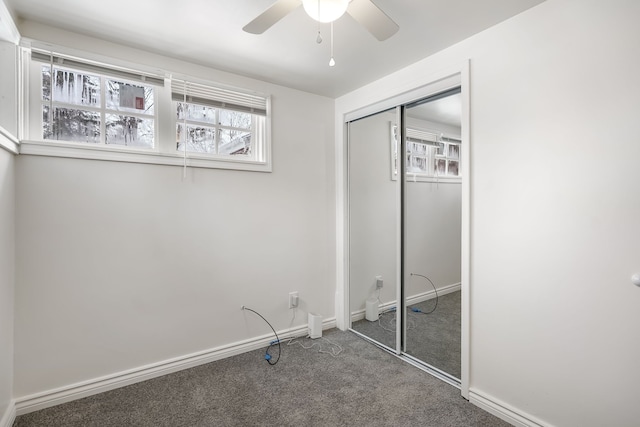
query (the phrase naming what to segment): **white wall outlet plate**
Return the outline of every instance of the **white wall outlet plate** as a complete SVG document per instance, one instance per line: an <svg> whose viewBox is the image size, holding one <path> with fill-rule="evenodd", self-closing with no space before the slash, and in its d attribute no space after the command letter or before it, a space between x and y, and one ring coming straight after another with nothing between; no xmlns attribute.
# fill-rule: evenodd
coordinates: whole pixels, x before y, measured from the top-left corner
<svg viewBox="0 0 640 427"><path fill-rule="evenodd" d="M289 309L298 307L299 299L298 292L296 291L294 292L290 292L289 295Z"/></svg>
<svg viewBox="0 0 640 427"><path fill-rule="evenodd" d="M383 280L382 276L376 276L376 289L381 289L383 286Z"/></svg>

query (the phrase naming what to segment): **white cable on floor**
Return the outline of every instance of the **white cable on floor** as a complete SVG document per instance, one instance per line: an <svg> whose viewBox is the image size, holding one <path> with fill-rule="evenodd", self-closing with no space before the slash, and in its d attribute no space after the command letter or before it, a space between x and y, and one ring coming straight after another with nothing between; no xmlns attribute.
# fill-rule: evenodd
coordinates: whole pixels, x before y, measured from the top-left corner
<svg viewBox="0 0 640 427"><path fill-rule="evenodd" d="M378 324L382 329L386 331L396 333L395 325L397 324L396 309L392 310L388 310L381 313L378 318ZM382 323L383 315L387 314L392 312L394 315L392 319L388 322L388 325L392 325L394 326L384 327L386 326ZM416 323L407 317L407 330L411 330L416 328Z"/></svg>
<svg viewBox="0 0 640 427"><path fill-rule="evenodd" d="M324 351L321 343L317 341L317 340L313 342L311 346L306 346L296 338L289 339L287 345L287 346L296 344L300 346L305 349L311 349L318 346L318 352L328 354L334 357L338 356L343 350L342 346L324 337L321 337L320 340L325 341L332 346L329 351Z"/></svg>

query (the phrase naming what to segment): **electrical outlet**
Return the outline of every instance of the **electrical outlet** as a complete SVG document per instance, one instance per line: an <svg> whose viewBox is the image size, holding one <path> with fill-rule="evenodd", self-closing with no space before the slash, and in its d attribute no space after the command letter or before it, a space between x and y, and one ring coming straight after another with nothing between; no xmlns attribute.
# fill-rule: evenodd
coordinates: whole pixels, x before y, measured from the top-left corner
<svg viewBox="0 0 640 427"><path fill-rule="evenodd" d="M383 281L382 276L376 276L376 289L381 289L383 286Z"/></svg>
<svg viewBox="0 0 640 427"><path fill-rule="evenodd" d="M289 295L289 309L298 307L299 299L298 292L296 291L294 292L290 292Z"/></svg>

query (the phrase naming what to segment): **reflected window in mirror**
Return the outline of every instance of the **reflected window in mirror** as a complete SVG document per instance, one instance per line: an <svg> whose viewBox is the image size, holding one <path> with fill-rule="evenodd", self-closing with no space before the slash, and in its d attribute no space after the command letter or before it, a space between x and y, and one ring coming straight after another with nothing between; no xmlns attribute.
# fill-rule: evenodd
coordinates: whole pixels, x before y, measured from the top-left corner
<svg viewBox="0 0 640 427"><path fill-rule="evenodd" d="M442 178L447 180L460 181L461 177L460 170L461 152L460 148L461 140L456 136L450 136L436 130L425 130L406 128L406 174L411 180L430 181L435 181ZM398 172L397 160L398 156L398 128L391 122L390 127L391 171L391 179L396 181Z"/></svg>

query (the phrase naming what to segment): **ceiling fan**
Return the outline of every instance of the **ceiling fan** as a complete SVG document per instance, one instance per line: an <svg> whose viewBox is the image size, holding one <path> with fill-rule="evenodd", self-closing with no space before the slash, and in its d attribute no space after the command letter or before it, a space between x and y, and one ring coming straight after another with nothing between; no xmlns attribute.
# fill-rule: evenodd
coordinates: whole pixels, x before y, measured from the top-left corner
<svg viewBox="0 0 640 427"><path fill-rule="evenodd" d="M341 17L345 12L350 15L380 41L386 40L398 31L399 26L370 0L278 0L265 11L243 27L243 31L254 34L261 34L302 4L307 14L316 21L323 23L330 23Z"/></svg>

